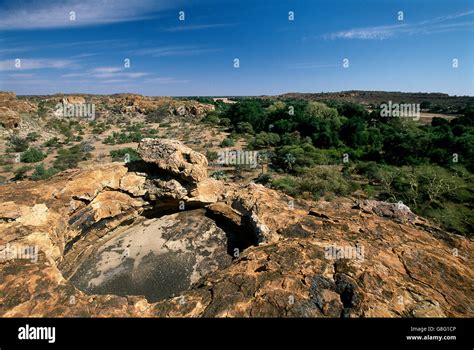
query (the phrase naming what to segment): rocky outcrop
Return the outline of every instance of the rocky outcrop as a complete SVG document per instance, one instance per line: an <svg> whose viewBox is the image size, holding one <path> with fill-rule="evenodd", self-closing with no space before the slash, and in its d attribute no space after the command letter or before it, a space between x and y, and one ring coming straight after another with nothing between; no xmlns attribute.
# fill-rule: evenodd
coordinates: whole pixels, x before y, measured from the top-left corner
<svg viewBox="0 0 474 350"><path fill-rule="evenodd" d="M18 127L20 123L21 119L19 114L16 112L6 107L1 106L0 109L0 125L5 128L8 129L13 129Z"/></svg>
<svg viewBox="0 0 474 350"><path fill-rule="evenodd" d="M0 126L6 129L15 129L20 125L21 121L20 113L33 113L37 111L37 106L25 100L17 100L15 92L0 92Z"/></svg>
<svg viewBox="0 0 474 350"><path fill-rule="evenodd" d="M136 113L147 114L158 109L162 110L166 110L169 116L186 117L192 119L200 119L208 113L215 110L214 105L201 103L191 100L186 100L180 101L165 97L157 98L153 98L132 94L134 95L123 95L115 99L115 104L119 106L122 113Z"/></svg>
<svg viewBox="0 0 474 350"><path fill-rule="evenodd" d="M138 152L142 159L146 162L154 165L160 170L189 182L198 182L207 178L207 160L205 156L197 152L186 146L180 141L164 139L156 139L146 138L141 141L139 145Z"/></svg>
<svg viewBox="0 0 474 350"><path fill-rule="evenodd" d="M63 105L78 104L82 104L86 103L86 99L82 96L66 96L61 101Z"/></svg>
<svg viewBox="0 0 474 350"><path fill-rule="evenodd" d="M0 186L0 316L39 316L65 317L69 316L250 317L470 317L474 316L473 269L473 240L445 232L417 216L403 205L374 201L359 202L348 199L315 202L299 201L260 185L238 185L207 179L206 158L170 140L144 141L139 148L145 162L136 169L131 165L116 163L89 170L71 170L61 173L46 181L32 182L26 181ZM158 210L161 204L173 202L165 213Z"/></svg>
<svg viewBox="0 0 474 350"><path fill-rule="evenodd" d="M216 270L230 266L231 258L227 253L226 233L211 220L204 216L205 209L197 209L186 212L181 212L156 219L149 219L116 233L108 242L95 248L71 276L70 281L80 289L89 293L125 295L144 293L149 301L155 301L167 298L173 294L187 289L201 278Z"/></svg>

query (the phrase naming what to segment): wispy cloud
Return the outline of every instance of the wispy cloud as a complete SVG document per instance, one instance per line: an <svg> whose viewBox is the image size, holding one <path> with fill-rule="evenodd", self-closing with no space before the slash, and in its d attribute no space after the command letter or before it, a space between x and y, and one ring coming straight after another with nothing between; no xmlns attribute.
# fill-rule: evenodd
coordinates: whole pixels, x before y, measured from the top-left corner
<svg viewBox="0 0 474 350"><path fill-rule="evenodd" d="M296 69L315 69L334 68L338 67L341 65L333 64L329 64L309 63L296 63L291 65L290 64L289 68Z"/></svg>
<svg viewBox="0 0 474 350"><path fill-rule="evenodd" d="M95 56L99 54L97 53L82 53L84 54L80 54L72 56L70 57L74 58L85 58Z"/></svg>
<svg viewBox="0 0 474 350"><path fill-rule="evenodd" d="M178 79L171 77L154 77L156 78L151 78L144 80L144 83L164 84L168 84L185 83L189 83L190 81L191 80L186 80Z"/></svg>
<svg viewBox="0 0 474 350"><path fill-rule="evenodd" d="M8 55L19 52L24 52L29 50L27 48L23 48L15 47L13 48L8 48L0 49L0 55Z"/></svg>
<svg viewBox="0 0 474 350"><path fill-rule="evenodd" d="M173 32L190 31L201 30L217 28L228 27L233 26L236 24L228 23L220 23L216 24L209 24L191 25L187 25L183 24L182 26L176 26L163 29L168 32Z"/></svg>
<svg viewBox="0 0 474 350"><path fill-rule="evenodd" d="M329 39L350 39L373 40L382 40L403 35L430 34L474 28L474 21L455 22L454 20L465 17L474 15L474 10L470 10L460 13L443 16L410 24L403 24L379 26L361 28L357 28L331 33L324 35L324 38Z"/></svg>
<svg viewBox="0 0 474 350"><path fill-rule="evenodd" d="M16 65L16 59L8 59L6 60L0 60L0 71L12 71L16 70L21 71L25 70L42 69L55 69L70 68L77 67L77 62L70 60L41 59L20 59L18 68Z"/></svg>
<svg viewBox="0 0 474 350"><path fill-rule="evenodd" d="M131 21L153 18L157 17L157 13L175 6L179 6L182 0L144 0L133 2L133 3L128 0L116 0L112 1L104 0L68 0L60 1L45 0L37 1L13 2L0 11L0 30L33 29L38 29L57 28L75 26L86 26ZM75 14L75 20L71 20L70 14L73 10Z"/></svg>
<svg viewBox="0 0 474 350"><path fill-rule="evenodd" d="M7 75L11 78L16 79L30 79L35 77L35 74L21 73L17 73L19 74L11 74Z"/></svg>
<svg viewBox="0 0 474 350"><path fill-rule="evenodd" d="M66 73L61 76L64 78L84 78L88 79L93 78L97 79L102 82L108 82L120 80L122 81L126 81L130 79L135 79L144 77L150 75L150 73L144 72L134 72L122 67L95 67L97 68L90 69L83 72Z"/></svg>
<svg viewBox="0 0 474 350"><path fill-rule="evenodd" d="M119 72L123 70L123 68L117 67L98 67L93 69L92 68L92 72L101 74L114 73Z"/></svg>
<svg viewBox="0 0 474 350"><path fill-rule="evenodd" d="M205 48L193 46L170 46L166 47L162 47L142 49L137 50L132 53L139 55L148 55L154 57L179 56L197 55L202 54L219 51L219 49Z"/></svg>

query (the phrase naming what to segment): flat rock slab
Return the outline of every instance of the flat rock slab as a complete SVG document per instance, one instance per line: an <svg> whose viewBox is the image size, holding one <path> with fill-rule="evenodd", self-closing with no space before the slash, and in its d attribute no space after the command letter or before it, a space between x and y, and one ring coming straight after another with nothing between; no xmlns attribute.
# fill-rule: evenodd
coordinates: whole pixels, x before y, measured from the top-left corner
<svg viewBox="0 0 474 350"><path fill-rule="evenodd" d="M206 217L204 208L171 215L167 215L157 219L149 219L115 234L106 242L95 249L94 253L90 254L71 277L70 281L78 288L88 293L99 294L132 295L143 295L150 301L161 300L180 293L188 288L202 277L212 272L230 265L232 259L227 253L227 240L226 233L215 225L214 221Z"/></svg>

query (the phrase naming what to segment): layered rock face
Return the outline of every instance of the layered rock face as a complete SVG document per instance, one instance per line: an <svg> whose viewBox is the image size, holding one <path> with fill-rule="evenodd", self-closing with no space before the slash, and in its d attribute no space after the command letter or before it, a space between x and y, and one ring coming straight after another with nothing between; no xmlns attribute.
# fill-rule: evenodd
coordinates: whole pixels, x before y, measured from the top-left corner
<svg viewBox="0 0 474 350"><path fill-rule="evenodd" d="M124 113L128 112L147 113L156 109L166 107L170 115L194 118L200 118L204 116L208 113L215 110L214 105L209 104L205 104L190 100L186 101L177 101L170 98L162 98L158 100L138 95L126 95L117 98L115 102L122 106L121 111Z"/></svg>
<svg viewBox="0 0 474 350"><path fill-rule="evenodd" d="M37 110L37 106L27 101L19 100L16 98L16 94L13 92L0 92L0 126L6 129L14 129L18 127L21 121L20 113L25 113L34 112Z"/></svg>
<svg viewBox="0 0 474 350"><path fill-rule="evenodd" d="M207 178L206 158L173 140L144 140L138 149L145 162L134 164L109 164L90 170L69 170L42 182L21 182L0 186L0 316L75 316L98 317L123 316L154 317L280 317L473 317L473 241L445 232L413 214L407 207L376 201L355 202L349 199L313 203L297 200L257 184L243 185L225 183Z"/></svg>

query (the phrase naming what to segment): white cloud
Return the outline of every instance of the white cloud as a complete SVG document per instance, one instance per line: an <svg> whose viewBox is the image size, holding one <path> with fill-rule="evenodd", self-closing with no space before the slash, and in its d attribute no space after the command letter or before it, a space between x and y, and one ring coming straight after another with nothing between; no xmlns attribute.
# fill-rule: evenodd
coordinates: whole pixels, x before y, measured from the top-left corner
<svg viewBox="0 0 474 350"><path fill-rule="evenodd" d="M104 0L66 0L62 1L42 0L44 1L13 2L0 12L0 30L31 29L62 28L62 27L95 25L140 20L152 18L156 17L157 12L171 8L173 6L179 6L182 0L143 0L134 2L127 0L116 0L112 1ZM70 20L70 12L75 11L75 21Z"/></svg>
<svg viewBox="0 0 474 350"><path fill-rule="evenodd" d="M202 48L194 46L170 46L168 47L161 47L144 49L136 50L134 53L138 55L149 55L153 57L181 56L196 55L202 54L219 51L219 49Z"/></svg>
<svg viewBox="0 0 474 350"><path fill-rule="evenodd" d="M109 82L118 80L125 81L129 79L134 79L143 77L151 75L150 73L142 72L134 72L124 68L118 67L97 67L92 69L81 72L67 73L62 75L61 77L66 78L74 78L78 77L83 78L94 78L99 80L97 81Z"/></svg>
<svg viewBox="0 0 474 350"><path fill-rule="evenodd" d="M19 73L17 74L9 74L9 77L15 79L30 79L36 76L34 75L36 74Z"/></svg>
<svg viewBox="0 0 474 350"><path fill-rule="evenodd" d="M6 60L0 60L0 71L12 71L16 70L20 71L25 70L41 69L54 68L54 69L69 68L77 66L77 65L74 61L68 60L42 59L20 59L19 63L20 63L19 67L16 67L16 59L10 59Z"/></svg>
<svg viewBox="0 0 474 350"><path fill-rule="evenodd" d="M453 31L463 29L474 28L474 21L456 22L452 22L453 20L472 15L474 14L474 10L470 10L461 13L443 16L411 24L402 24L361 28L356 28L348 30L336 32L324 35L324 38L329 39L351 39L374 40L381 40L404 35L426 34L430 34L442 32Z"/></svg>
<svg viewBox="0 0 474 350"><path fill-rule="evenodd" d="M100 67L92 69L92 72L101 74L103 73L105 74L110 73L114 73L122 71L123 69L119 67Z"/></svg>
<svg viewBox="0 0 474 350"><path fill-rule="evenodd" d="M166 84L184 83L188 83L191 81L189 80L182 80L170 77L156 77L154 78L150 78L145 80L144 83Z"/></svg>
<svg viewBox="0 0 474 350"><path fill-rule="evenodd" d="M297 64L293 64L288 68L299 69L313 69L332 68L338 67L341 65L333 64L328 64L308 63L295 63Z"/></svg>
<svg viewBox="0 0 474 350"><path fill-rule="evenodd" d="M219 28L232 26L235 24L227 23L222 23L220 24L211 24L191 25L187 25L183 24L182 26L177 26L166 28L165 31L172 32L188 31L201 30L216 28Z"/></svg>
<svg viewBox="0 0 474 350"><path fill-rule="evenodd" d="M127 82L127 80L125 79L109 79L111 80L105 80L100 82L106 84L111 84Z"/></svg>

